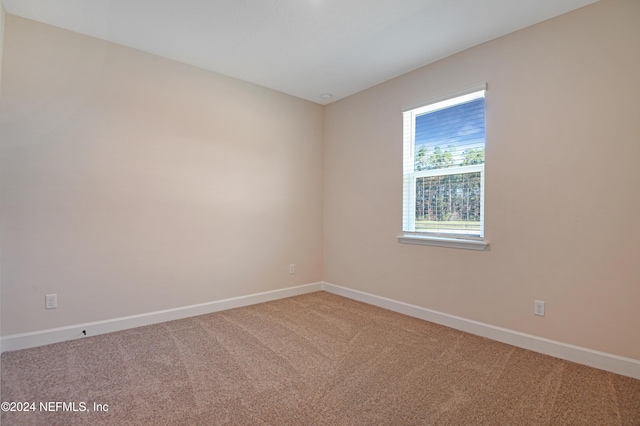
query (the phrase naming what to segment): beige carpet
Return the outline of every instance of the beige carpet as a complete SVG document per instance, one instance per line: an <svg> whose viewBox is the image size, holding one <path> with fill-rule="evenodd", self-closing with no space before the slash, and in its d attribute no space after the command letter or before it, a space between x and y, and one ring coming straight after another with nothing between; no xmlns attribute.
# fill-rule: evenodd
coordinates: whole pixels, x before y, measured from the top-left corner
<svg viewBox="0 0 640 426"><path fill-rule="evenodd" d="M132 425L416 425L640 425L640 381L527 351L326 293L325 291L202 316L36 348L2 354L1 401L36 402L36 412L2 412L2 425L48 425L97 424ZM39 402L73 402L78 410L86 404L87 412L40 411ZM93 412L93 403L109 405L107 412Z"/></svg>

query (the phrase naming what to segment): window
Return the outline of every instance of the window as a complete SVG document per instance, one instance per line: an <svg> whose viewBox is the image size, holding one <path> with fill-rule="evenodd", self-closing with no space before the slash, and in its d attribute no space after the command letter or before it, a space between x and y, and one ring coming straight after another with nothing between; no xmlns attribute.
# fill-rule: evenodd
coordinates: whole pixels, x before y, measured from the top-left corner
<svg viewBox="0 0 640 426"><path fill-rule="evenodd" d="M487 244L484 240L484 173L485 151L485 86L481 85L458 96L438 100L416 107L407 108L403 112L404 174L403 201L403 235L399 237L401 242L440 245L463 248L484 249Z"/></svg>

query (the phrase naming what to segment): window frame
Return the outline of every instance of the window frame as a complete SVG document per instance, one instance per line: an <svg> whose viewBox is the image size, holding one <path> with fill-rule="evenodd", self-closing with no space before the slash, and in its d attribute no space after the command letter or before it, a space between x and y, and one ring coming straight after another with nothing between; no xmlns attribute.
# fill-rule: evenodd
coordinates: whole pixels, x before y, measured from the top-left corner
<svg viewBox="0 0 640 426"><path fill-rule="evenodd" d="M416 152L415 139L416 117L476 99L486 98L486 82L472 87L423 102L402 107L403 119L403 200L402 233L398 238L398 242L408 244L431 245L445 247L478 250L485 250L489 244L484 231L484 213L485 191L484 185L485 169L485 164L479 164L438 169L415 171L415 158ZM479 235L466 234L458 232L444 232L415 231L416 213L416 180L423 177L447 176L480 172L481 179L480 198L480 230Z"/></svg>

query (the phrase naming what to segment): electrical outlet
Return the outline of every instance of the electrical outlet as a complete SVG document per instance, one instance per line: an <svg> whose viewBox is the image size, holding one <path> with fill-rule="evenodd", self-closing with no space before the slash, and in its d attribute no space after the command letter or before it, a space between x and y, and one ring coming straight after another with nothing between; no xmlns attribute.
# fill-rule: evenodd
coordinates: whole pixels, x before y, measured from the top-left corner
<svg viewBox="0 0 640 426"><path fill-rule="evenodd" d="M290 264L289 268L289 272L290 274L294 274L295 272L295 264Z"/></svg>
<svg viewBox="0 0 640 426"><path fill-rule="evenodd" d="M45 297L45 308L48 309L56 309L57 307L57 294L47 294Z"/></svg>
<svg viewBox="0 0 640 426"><path fill-rule="evenodd" d="M534 315L541 316L545 316L545 303L544 301L534 300Z"/></svg>

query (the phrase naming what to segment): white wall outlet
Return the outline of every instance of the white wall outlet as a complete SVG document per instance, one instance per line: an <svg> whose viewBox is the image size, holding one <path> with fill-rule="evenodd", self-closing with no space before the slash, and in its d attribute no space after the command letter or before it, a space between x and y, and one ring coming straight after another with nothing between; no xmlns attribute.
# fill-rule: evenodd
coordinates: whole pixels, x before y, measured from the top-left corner
<svg viewBox="0 0 640 426"><path fill-rule="evenodd" d="M534 315L541 316L545 316L545 303L544 301L534 300Z"/></svg>
<svg viewBox="0 0 640 426"><path fill-rule="evenodd" d="M45 308L48 309L56 309L57 307L57 294L47 294L45 297Z"/></svg>
<svg viewBox="0 0 640 426"><path fill-rule="evenodd" d="M290 274L294 274L295 272L295 264L290 264L289 267L289 272Z"/></svg>

